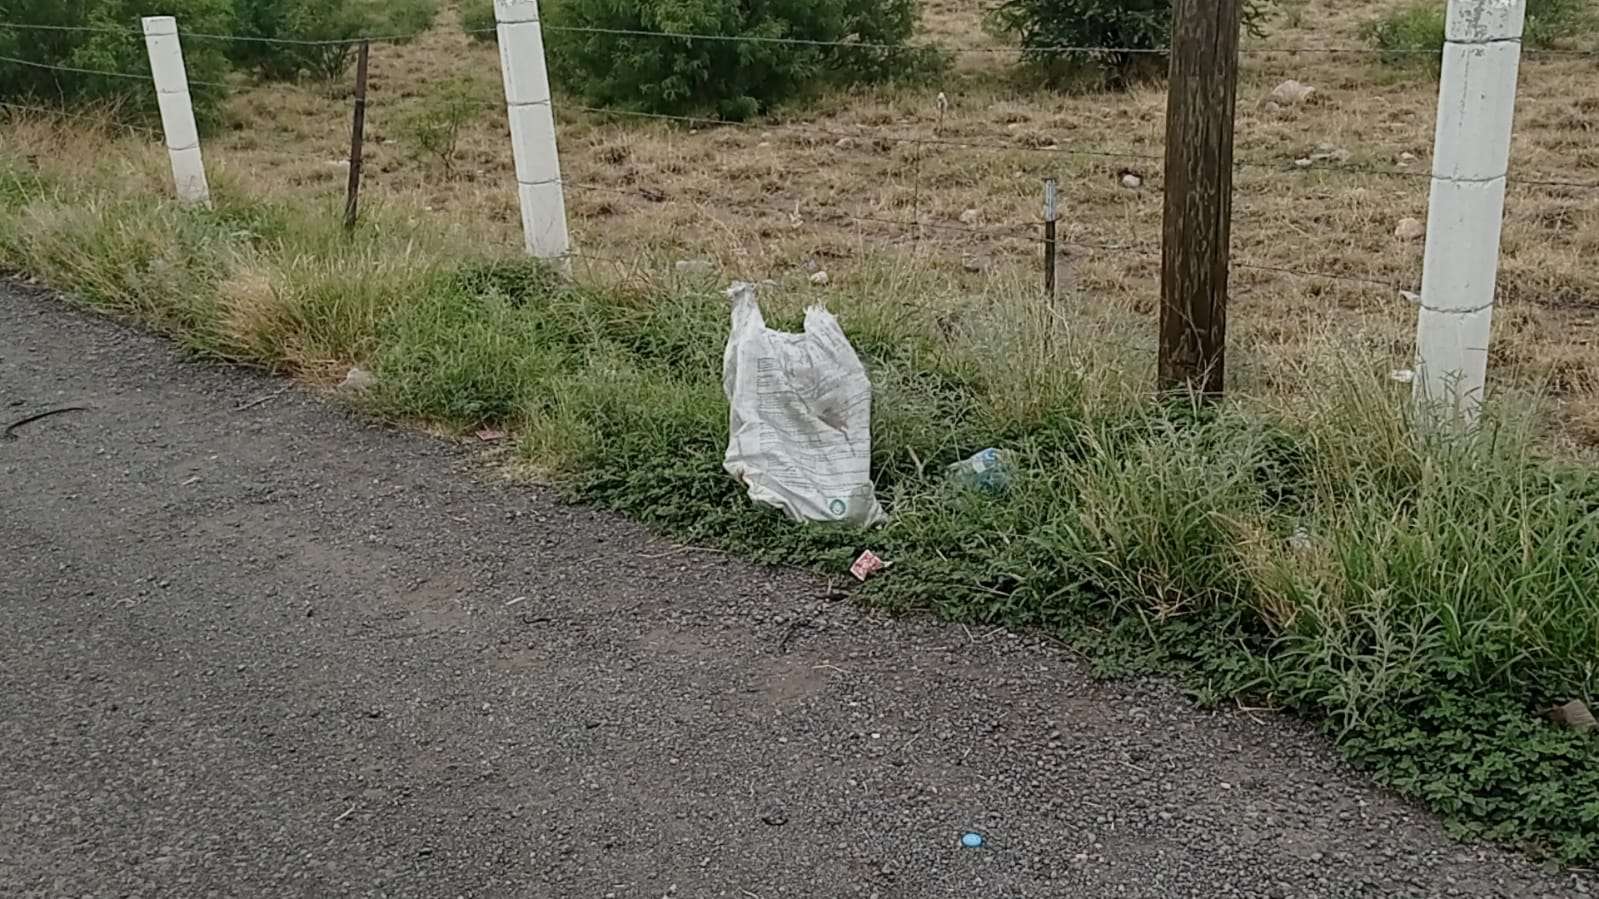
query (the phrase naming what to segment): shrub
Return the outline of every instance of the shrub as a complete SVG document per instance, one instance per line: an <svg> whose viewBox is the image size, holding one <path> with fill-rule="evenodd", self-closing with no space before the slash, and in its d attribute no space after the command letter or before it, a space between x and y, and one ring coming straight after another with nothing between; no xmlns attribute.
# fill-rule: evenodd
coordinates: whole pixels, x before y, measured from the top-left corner
<svg viewBox="0 0 1599 899"><path fill-rule="evenodd" d="M1367 23L1362 30L1362 37L1377 48L1383 61L1392 64L1428 63L1436 70L1439 64L1446 34L1446 4L1441 0L1422 0L1392 11L1384 17ZM1595 26L1594 17L1585 7L1583 0L1528 0L1523 42L1527 46L1539 48L1552 46L1556 41Z"/></svg>
<svg viewBox="0 0 1599 899"><path fill-rule="evenodd" d="M496 27L497 21L492 0L463 0L459 11L461 27L472 39L480 41L492 41L497 39Z"/></svg>
<svg viewBox="0 0 1599 899"><path fill-rule="evenodd" d="M437 12L437 0L235 0L238 34L264 40L232 42L229 46L230 57L239 65L255 69L268 79L292 80L304 73L330 81L341 77L348 68L355 49L354 40L364 36L415 35L429 28ZM272 44L273 39L327 43Z"/></svg>
<svg viewBox="0 0 1599 899"><path fill-rule="evenodd" d="M29 25L90 26L105 29L92 31L39 31L0 28L0 54L35 64L0 63L0 97L61 104L98 103L122 107L141 117L154 117L157 111L156 94L150 81L39 67L48 65L149 76L148 56L139 28L140 15L150 12L150 4L137 0L0 0L0 20ZM194 40L183 48L197 117L203 124L214 122L226 89L215 86L223 81L227 66L219 46ZM175 16L186 31L226 32L231 26L230 0L168 0L158 6L163 13Z"/></svg>
<svg viewBox="0 0 1599 899"><path fill-rule="evenodd" d="M715 113L726 119L745 119L774 103L822 84L874 80L937 63L930 54L903 46L918 21L918 0L778 0L753 5L733 0L568 0L552 6L546 14L546 38L556 79L594 104L662 113ZM718 37L713 39L620 34L615 31L687 33ZM759 39L784 38L823 42L819 45L769 42ZM610 29L606 33L568 29Z"/></svg>
<svg viewBox="0 0 1599 899"><path fill-rule="evenodd" d="M1019 38L1025 61L1035 67L1050 83L1058 85L1089 79L1105 87L1123 88L1139 80L1162 77L1167 70L1167 57L1161 53L1117 52L1113 49L1061 52L1057 47L1114 48L1138 51L1163 49L1169 46L1173 19L1172 0L1005 0L992 11L987 25L992 32ZM1251 34L1259 35L1259 27L1272 0L1243 0L1242 23Z"/></svg>
<svg viewBox="0 0 1599 899"><path fill-rule="evenodd" d="M481 84L469 78L461 77L444 83L421 99L417 108L403 120L402 126L419 152L440 160L446 177L453 177L455 159L461 131L472 121L478 117L491 102L490 94Z"/></svg>

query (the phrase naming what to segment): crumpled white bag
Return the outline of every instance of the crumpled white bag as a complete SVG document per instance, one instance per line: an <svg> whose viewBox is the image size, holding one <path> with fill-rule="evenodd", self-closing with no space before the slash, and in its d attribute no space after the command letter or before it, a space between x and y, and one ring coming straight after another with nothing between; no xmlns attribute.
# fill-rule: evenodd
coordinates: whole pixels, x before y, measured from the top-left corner
<svg viewBox="0 0 1599 899"><path fill-rule="evenodd" d="M870 429L871 387L867 373L834 317L820 306L808 308L802 335L767 329L751 285L737 281L727 292L732 304L732 328L724 354L724 388L730 407L730 439L723 467L747 487L752 501L782 509L791 519L868 526L884 522L887 517L876 498L870 475L871 441Z"/></svg>

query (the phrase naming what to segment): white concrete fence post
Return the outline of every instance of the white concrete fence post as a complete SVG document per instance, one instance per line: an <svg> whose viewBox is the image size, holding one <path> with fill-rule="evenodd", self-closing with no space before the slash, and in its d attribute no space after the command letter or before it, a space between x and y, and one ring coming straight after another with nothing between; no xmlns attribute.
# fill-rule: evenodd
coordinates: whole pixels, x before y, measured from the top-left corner
<svg viewBox="0 0 1599 899"><path fill-rule="evenodd" d="M495 0L500 56L527 252L534 257L565 260L570 247L553 112L537 0Z"/></svg>
<svg viewBox="0 0 1599 899"><path fill-rule="evenodd" d="M177 26L173 16L143 17L142 22L152 75L158 98L166 144L169 152L177 196L182 202L209 205L210 199Z"/></svg>
<svg viewBox="0 0 1599 899"><path fill-rule="evenodd" d="M1415 391L1419 402L1452 410L1470 423L1484 398L1488 352L1500 248L1505 193L1526 0L1449 0L1428 218L1421 305L1417 331L1418 363Z"/></svg>

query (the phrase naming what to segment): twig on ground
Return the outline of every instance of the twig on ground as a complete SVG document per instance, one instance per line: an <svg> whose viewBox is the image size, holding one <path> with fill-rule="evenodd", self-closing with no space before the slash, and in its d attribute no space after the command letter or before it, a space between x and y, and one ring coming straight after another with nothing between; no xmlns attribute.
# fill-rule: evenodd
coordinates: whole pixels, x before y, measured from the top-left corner
<svg viewBox="0 0 1599 899"><path fill-rule="evenodd" d="M1089 661L1088 657L1061 638L1047 634L1042 634L1043 639L1076 658L1081 661Z"/></svg>
<svg viewBox="0 0 1599 899"><path fill-rule="evenodd" d="M1255 713L1261 713L1276 714L1282 710L1274 707L1257 707L1247 706L1239 699L1235 698L1235 703L1239 711L1247 715L1254 721L1259 724L1266 724L1265 720Z"/></svg>
<svg viewBox="0 0 1599 899"><path fill-rule="evenodd" d="M15 439L13 432L19 427L48 417L71 412L88 411L90 407L82 406L67 406L47 410L15 421L6 426L0 433L0 439Z"/></svg>
<svg viewBox="0 0 1599 899"><path fill-rule="evenodd" d="M241 412L264 404L282 395L288 391L291 387L287 385L272 393L268 394L246 403L234 407L233 412Z"/></svg>
<svg viewBox="0 0 1599 899"><path fill-rule="evenodd" d="M346 818L354 812L357 806L353 804L350 807L334 819L334 823L338 823Z"/></svg>
<svg viewBox="0 0 1599 899"><path fill-rule="evenodd" d="M847 593L837 587L835 578L830 576L828 579L826 590L821 594L821 598L828 601L835 601L845 599L849 596Z"/></svg>

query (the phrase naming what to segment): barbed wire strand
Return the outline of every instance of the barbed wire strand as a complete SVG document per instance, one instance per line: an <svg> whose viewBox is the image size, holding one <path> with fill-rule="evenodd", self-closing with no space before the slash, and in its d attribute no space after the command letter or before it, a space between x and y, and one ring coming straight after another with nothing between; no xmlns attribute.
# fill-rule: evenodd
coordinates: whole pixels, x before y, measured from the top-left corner
<svg viewBox="0 0 1599 899"><path fill-rule="evenodd" d="M547 26L545 30L617 35L803 45L897 49L897 45L847 41L828 41L755 35L714 35L699 33L596 28L584 26ZM1164 157L1142 152L1068 148L1057 145L1029 146L956 139L879 135L875 138L897 142L1010 151L1055 153L1085 157L1161 161ZM196 32L182 32L186 37L299 46L334 46L410 40L429 32L318 40ZM1404 178L1432 178L1432 173L1366 166L1306 167L1295 162L1239 160L1233 164L1238 169L1254 168L1281 171L1302 170ZM593 113L653 118L705 125L762 126L697 116L681 116L580 106L569 107ZM142 30L93 25L75 26L0 22L0 28L51 31L142 34ZM66 66L0 56L0 62L81 74L144 80L147 75ZM1245 52L1315 53L1375 53L1414 52L1431 54L1436 51L1387 51L1374 48L1300 47L1292 48L1245 48ZM1062 45L1035 49L1031 52L1053 51L1085 53L1169 53L1168 48L1144 48ZM1578 182L1553 179L1511 177L1507 182L1531 186L1599 191L1599 182ZM811 132L839 138L863 139L863 135L811 128ZM190 84L226 89L227 84L190 78ZM973 50L1013 52L1019 48L968 48ZM496 29L464 29L465 34L484 34ZM1554 51L1593 56L1595 51Z"/></svg>
<svg viewBox="0 0 1599 899"><path fill-rule="evenodd" d="M834 210L812 210L804 216L811 222L846 222L894 227L910 235L920 228L962 233L977 237L1042 244L1045 238L1033 233L1020 233L1013 229L1027 227L983 228L936 222L913 222L901 219L869 216ZM1413 306L1416 302L1412 288L1394 282L1366 276L1303 269L1232 259L1230 268L1289 276L1301 279L1330 281L1352 285L1368 292L1379 292L1388 300ZM698 208L732 212L754 212L792 220L794 214L787 207L771 204L718 201L712 197L665 197L647 194L641 188L627 188L561 179L563 187L629 196L652 202L685 202ZM1062 237L1057 240L1058 245L1098 253L1131 255L1160 261L1164 256L1159 248L1132 243L1109 243ZM588 257L638 269L639 261L583 254ZM1234 300L1253 295L1269 288L1269 284L1237 289ZM1533 305L1558 305L1530 299Z"/></svg>
<svg viewBox="0 0 1599 899"><path fill-rule="evenodd" d="M543 31L690 40L864 49L900 52L930 50L953 53L998 54L1159 55L1169 55L1172 48L1082 45L1047 45L1035 47L1011 46L997 47L950 47L938 44L896 44L862 41L810 39L763 35L734 35L578 26L544 25ZM1290 47L1241 47L1239 53L1246 54L1333 54L1399 56L1441 56L1441 49L1319 46L1311 45ZM1523 47L1524 53L1582 56L1599 56L1599 50Z"/></svg>
<svg viewBox="0 0 1599 899"><path fill-rule="evenodd" d="M855 141L885 140L896 143L911 143L971 149L988 149L997 151L1037 153L1120 160L1136 160L1163 164L1165 156L1133 150L1083 149L1052 144L1043 146L1001 143L976 139L904 136L890 133L852 132L810 125L733 121L701 116L681 115L598 107L580 104L560 104L558 108L605 116L615 116L665 121L708 127L732 127L748 130L784 128L801 133ZM1432 172L1344 165L1304 166L1295 161L1234 160L1234 169L1312 174L1331 173L1432 180ZM1508 183L1536 186L1552 186L1579 189L1599 189L1599 182L1573 182L1514 176L1507 178Z"/></svg>
<svg viewBox="0 0 1599 899"><path fill-rule="evenodd" d="M1326 278L1359 286L1368 293L1375 293L1374 288L1386 288L1382 291L1385 300L1406 299L1403 293L1393 296L1394 285L1376 279L1269 266L1258 266L1249 262L1234 262L1234 266L1308 278ZM714 211L753 211L788 218L788 208L760 203L714 203L711 198L685 197L680 199L709 217ZM896 227L904 232L913 232L913 223L899 219L884 219L823 210L819 217L812 213L810 218L822 221L845 221ZM1161 260L1161 252L1141 246L1083 242L1069 239L1059 241L1060 245L1110 253L1130 253ZM1043 238L995 229L977 229L965 226L950 226L936 222L920 222L926 227L1043 244ZM1151 354L1156 348L1155 341L1129 341L1101 332L1088 335L1087 339L1141 354ZM561 181L564 187L640 197L642 190L608 186L591 182ZM603 257L633 275L648 275L638 258L628 261ZM1270 288L1270 283L1234 291L1233 298L1236 302ZM732 270L731 275L751 283L756 282L750 273ZM661 198L642 197L653 202L681 202L679 198ZM910 306L927 309L914 302Z"/></svg>
<svg viewBox="0 0 1599 899"><path fill-rule="evenodd" d="M142 29L137 29L113 26L36 24L32 23L0 22L0 29L7 29L31 31L93 33L134 34L143 34Z"/></svg>
<svg viewBox="0 0 1599 899"><path fill-rule="evenodd" d="M777 127L838 139L863 140L883 139L898 143L918 142L932 145L1028 152L1046 152L1109 159L1137 159L1149 161L1163 161L1164 157L1135 151L1117 151L1067 148L1056 145L1037 147L951 138L918 138L891 134L851 132L808 125L801 126L726 120L699 116L658 113L597 107L580 104L560 104L558 108L597 114L649 119L707 126L729 126L747 130Z"/></svg>
<svg viewBox="0 0 1599 899"><path fill-rule="evenodd" d="M938 44L899 44L854 40L827 40L752 34L739 35L545 24L541 30L551 32L656 38L660 39L747 43L901 52L934 51L953 54L1007 55L1024 54L1083 55L1170 55L1171 48L1058 44L1033 47L1016 46L960 47ZM346 38L316 39L182 31L181 36L201 39L303 46L330 46L412 41L431 33L432 29L407 33L354 36ZM1242 55L1358 55L1391 57L1408 56L1440 56L1440 48L1388 48L1315 45L1285 47L1249 46L1239 48ZM142 36L142 28L88 25L79 26L0 22L0 29L136 34ZM1522 47L1523 54L1582 57L1599 56L1597 49ZM496 32L496 27L452 30L469 36Z"/></svg>
<svg viewBox="0 0 1599 899"><path fill-rule="evenodd" d="M779 127L831 138L855 140L886 140L891 142L1013 152L1045 153L1078 157L1163 162L1164 156L1132 150L1080 149L1053 144L1041 146L1002 143L972 139L909 136L894 134L851 132L813 126L743 122L699 116L679 115L597 107L580 104L562 104L561 108L605 116L617 116L676 122L685 124L749 129ZM1294 162L1268 162L1252 160L1236 160L1235 169L1262 169L1280 172L1335 172L1347 174L1426 179L1433 178L1430 172L1343 166L1304 167ZM0 63L9 63L47 70L131 80L150 81L151 75L53 64L0 55ZM1583 190L1599 190L1599 182L1583 182L1513 176L1506 183L1543 187L1558 187ZM190 78L188 84L225 89L230 88L226 83Z"/></svg>
<svg viewBox="0 0 1599 899"><path fill-rule="evenodd" d="M350 38L326 39L303 39L181 31L180 38L191 39L308 47L323 47L354 46L363 43L407 43L427 35L428 31L399 34L376 35ZM469 35L493 32L496 28L464 30L458 32Z"/></svg>
<svg viewBox="0 0 1599 899"><path fill-rule="evenodd" d="M992 239L1044 243L1046 239L1035 233L1019 233L1016 226L1004 228L983 228L936 222L913 222L901 219L869 216L834 210L813 210L807 217L818 221L848 221L857 223L892 226L912 234L919 227ZM1359 286L1367 289L1380 288L1398 298L1411 289L1396 283L1372 277L1286 267L1235 259L1231 262L1232 268L1286 275L1304 279L1330 280ZM1094 242L1063 236L1057 240L1059 245L1096 252L1132 255L1159 260L1162 256L1160 249L1134 243L1114 243ZM738 211L753 211L786 218L794 215L788 209L774 204L717 202L712 198L681 198L696 205ZM618 188L613 186L563 180L563 185L582 190L594 190L632 196L655 202L677 202L679 198L656 198L643 193L641 189Z"/></svg>
<svg viewBox="0 0 1599 899"><path fill-rule="evenodd" d="M40 69L104 77L153 82L152 76L148 74L132 73L111 70L91 69L72 66L38 62L14 57L0 55L0 63L10 63ZM228 84L198 79L188 78L187 84L228 89Z"/></svg>
<svg viewBox="0 0 1599 899"><path fill-rule="evenodd" d="M1029 226L1010 226L999 228L982 228L939 222L914 222L897 218L886 218L826 209L813 209L803 215L807 222L835 223L840 222L894 227L910 235L919 227L983 238L1041 244L1046 242L1042 235L1018 230ZM1373 277L1274 265L1233 258L1229 266L1236 270L1257 271L1308 280L1322 280L1348 284L1370 292L1380 291L1387 299L1413 306L1419 287ZM579 190L603 192L656 202L685 202L698 208L734 212L754 212L792 220L794 213L787 207L775 204L719 201L712 197L667 197L647 193L642 188L627 188L561 179L563 186ZM1058 245L1097 253L1129 255L1158 261L1163 259L1162 249L1142 244L1098 242L1063 236L1057 239ZM1239 289L1234 298L1239 298L1266 290L1269 284ZM1558 305L1530 299L1534 305ZM1041 221L1034 225L1041 230Z"/></svg>

